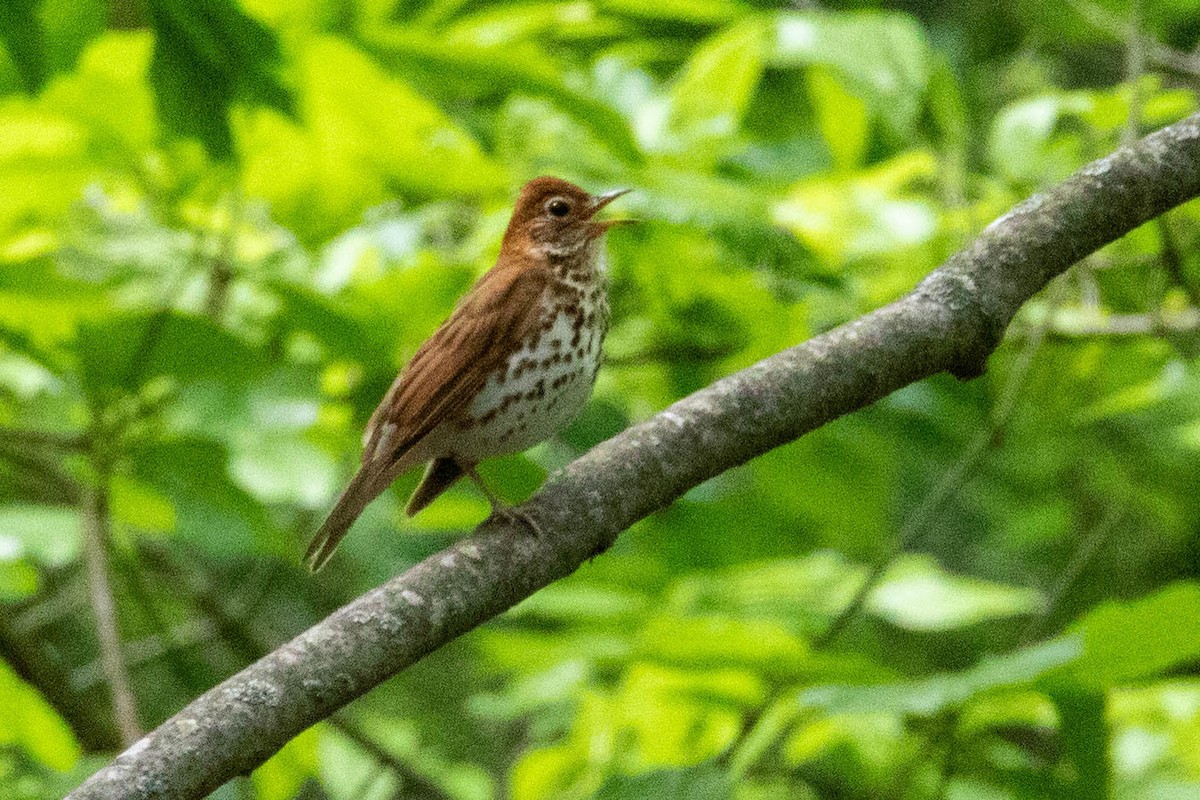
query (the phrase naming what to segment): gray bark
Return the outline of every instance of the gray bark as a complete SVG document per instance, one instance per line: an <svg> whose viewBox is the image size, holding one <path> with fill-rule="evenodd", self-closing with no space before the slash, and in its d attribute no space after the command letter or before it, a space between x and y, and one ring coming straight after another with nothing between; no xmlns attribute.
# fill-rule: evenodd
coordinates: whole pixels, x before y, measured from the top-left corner
<svg viewBox="0 0 1200 800"><path fill-rule="evenodd" d="M523 509L537 518L546 535L533 538L522 523L487 522L468 537L361 597L192 702L74 791L71 798L199 798L233 777L252 771L294 736L444 644L505 610L607 548L620 532L702 482L911 383L945 370L964 378L979 374L1020 306L1078 259L1200 192L1200 115L1193 115L1089 165L1059 185L1016 206L896 302L716 382L598 446L549 479Z"/></svg>

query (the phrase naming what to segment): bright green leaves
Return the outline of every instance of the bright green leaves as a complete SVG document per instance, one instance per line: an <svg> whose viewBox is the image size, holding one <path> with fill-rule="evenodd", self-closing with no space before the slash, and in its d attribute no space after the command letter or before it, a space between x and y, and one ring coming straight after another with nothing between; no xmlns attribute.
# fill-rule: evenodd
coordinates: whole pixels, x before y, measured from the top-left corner
<svg viewBox="0 0 1200 800"><path fill-rule="evenodd" d="M1200 584L1188 582L1173 584L1150 596L1128 603L1106 603L1095 608L1068 629L1066 637L1081 640L1083 648L1082 656L1057 678L1094 691L1150 677L1200 657L1200 628L1195 623L1200 617Z"/></svg>
<svg viewBox="0 0 1200 800"><path fill-rule="evenodd" d="M39 763L54 770L65 771L73 767L80 754L80 747L65 722L43 698L17 675L8 664L0 659L0 708L4 709L4 724L0 726L0 746L17 746Z"/></svg>
<svg viewBox="0 0 1200 800"><path fill-rule="evenodd" d="M10 234L15 226L31 219L55 219L78 197L85 182L91 177L94 167L88 158L86 133L78 126L61 116L16 99L0 102L0 234Z"/></svg>
<svg viewBox="0 0 1200 800"><path fill-rule="evenodd" d="M582 700L572 729L564 743L530 750L513 769L510 786L513 800L544 800L573 795L609 797L618 798L639 787L692 786L699 791L714 793L726 784L724 776L716 769L699 766L694 770L663 769L672 765L695 766L722 752L738 734L740 716L737 709L745 704L745 692L757 690L736 673L686 673L643 665L632 668L619 688L611 694L588 693ZM608 765L618 760L625 769L617 772Z"/></svg>
<svg viewBox="0 0 1200 800"><path fill-rule="evenodd" d="M941 224L937 206L922 187L937 174L937 162L931 153L920 151L911 151L863 171L840 178L821 177L807 180L795 186L789 197L776 207L775 220L793 231L821 257L831 271L838 271L846 262L922 246L930 242L937 234ZM897 282L906 289L911 285L910 275Z"/></svg>
<svg viewBox="0 0 1200 800"><path fill-rule="evenodd" d="M1192 93L1162 86L1158 78L1148 77L1141 81L1136 93L1127 84L1107 91L1057 92L1022 100L1000 111L992 123L988 144L988 155L1001 175L1021 185L1041 186L1060 180L1083 163L1106 152L1119 141L1134 102L1142 103L1139 109L1142 125L1153 128L1181 118L1196 109L1196 101ZM1097 147L1096 136L1104 136L1105 144ZM1083 129L1072 123L1082 123Z"/></svg>
<svg viewBox="0 0 1200 800"><path fill-rule="evenodd" d="M1030 589L1005 586L963 576L955 576L943 572L931 558L915 556L898 562L888 572L884 581L871 595L869 606L874 613L902 628L918 631L950 630L994 619L1031 614L1042 609L1043 603L1040 593Z"/></svg>
<svg viewBox="0 0 1200 800"><path fill-rule="evenodd" d="M440 110L401 80L385 73L364 54L337 38L316 38L305 44L298 58L298 122L266 109L251 114L238 133L245 190L253 196L266 198L285 222L319 241L357 222L366 208L401 193L434 198L489 195L508 183L504 172L484 154L479 145Z"/></svg>
<svg viewBox="0 0 1200 800"><path fill-rule="evenodd" d="M523 94L544 97L588 128L593 134L607 145L615 156L627 162L637 162L639 154L626 119L609 104L563 79L562 68L544 51L529 42L514 46L484 46L459 42L445 42L414 30L384 29L371 34L368 39L368 50L383 63L419 75L435 75L435 84L451 80L460 86L462 92L483 94L502 88L516 97Z"/></svg>
<svg viewBox="0 0 1200 800"><path fill-rule="evenodd" d="M917 123L932 69L932 56L923 31L908 15L873 13L854 14L783 14L776 19L770 63L776 66L820 65L834 70L852 92L862 98L890 136L904 138L912 133ZM862 123L850 118L850 136L854 135L853 127Z"/></svg>
<svg viewBox="0 0 1200 800"><path fill-rule="evenodd" d="M0 43L5 49L19 79L20 88L32 96L41 91L55 74L69 70L83 45L104 28L107 4L100 0L11 0L0 5Z"/></svg>
<svg viewBox="0 0 1200 800"><path fill-rule="evenodd" d="M233 0L212 0L201 5L182 0L148 0L147 6L156 34L154 54L149 71L163 121L176 133L200 139L217 158L233 154L228 115L235 104L265 105L286 113L291 110L291 95L280 81L281 58L275 34L242 12Z"/></svg>
<svg viewBox="0 0 1200 800"><path fill-rule="evenodd" d="M295 737L283 748L252 773L251 779L257 792L258 800L293 800L310 778L318 772L318 744L324 726L314 726Z"/></svg>
<svg viewBox="0 0 1200 800"><path fill-rule="evenodd" d="M59 224L72 203L78 202L84 187L111 169L122 169L141 158L158 133L150 94L143 80L151 40L144 34L110 33L93 39L80 55L75 71L57 76L36 99L9 97L0 102L0 237L33 232L46 240L45 250L50 252L59 241L42 226Z"/></svg>
<svg viewBox="0 0 1200 800"><path fill-rule="evenodd" d="M538 658L519 635L491 631L485 640L498 649L504 643L521 655L505 662L508 669L529 672L510 692L489 701L493 713L575 702L574 725L565 737L528 752L512 773L513 796L530 800L603 790L696 779L722 787L728 776L700 763L733 751L734 769L740 773L780 741L795 764L823 758L826 750L858 735L858 721L845 722L842 715L871 713L874 725L891 726L892 748L905 748L904 733L888 715L932 715L1001 689L1024 686L1079 657L1082 647L1076 638L985 661L971 671L903 682L882 664L866 658L812 651L805 631L826 625L806 618L835 615L861 583L865 571L827 553L800 560L745 564L735 569L679 577L650 603L574 578L518 606L518 619L561 624L572 621L573 641L558 656L574 665L570 671ZM929 559L916 556L900 560L869 599L869 613L903 629L950 631L1039 609L1037 593L946 573ZM778 687L807 687L774 711ZM741 725L745 715L762 713L762 727L747 735ZM621 672L610 687L595 686L596 677L617 666ZM608 613L587 617L571 608L608 609Z"/></svg>
<svg viewBox="0 0 1200 800"><path fill-rule="evenodd" d="M736 134L762 72L766 35L765 25L759 20L752 19L721 32L705 42L694 52L671 88L668 98L669 108L666 124L668 149L709 164Z"/></svg>
<svg viewBox="0 0 1200 800"><path fill-rule="evenodd" d="M88 132L90 151L103 163L125 163L140 158L156 144L159 130L153 95L145 82L151 59L154 39L145 32L111 32L93 39L80 56L76 72L58 78L48 87L41 99L44 106L59 113L80 125Z"/></svg>

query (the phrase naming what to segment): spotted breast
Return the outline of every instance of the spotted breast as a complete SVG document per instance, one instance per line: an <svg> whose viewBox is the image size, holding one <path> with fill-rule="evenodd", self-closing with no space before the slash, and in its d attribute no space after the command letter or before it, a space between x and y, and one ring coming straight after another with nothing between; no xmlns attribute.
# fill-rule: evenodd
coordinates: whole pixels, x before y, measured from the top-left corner
<svg viewBox="0 0 1200 800"><path fill-rule="evenodd" d="M564 266L556 268L556 279L543 298L543 319L521 349L514 352L503 367L492 373L458 425L460 429L453 438L454 456L470 462L523 450L558 433L576 417L587 402L602 361L602 343L608 327L609 311L603 281L575 279Z"/></svg>

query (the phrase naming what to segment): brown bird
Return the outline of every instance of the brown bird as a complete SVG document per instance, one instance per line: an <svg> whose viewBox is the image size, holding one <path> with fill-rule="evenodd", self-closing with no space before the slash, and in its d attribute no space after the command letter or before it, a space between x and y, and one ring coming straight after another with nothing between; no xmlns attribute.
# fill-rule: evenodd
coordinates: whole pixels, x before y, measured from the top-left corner
<svg viewBox="0 0 1200 800"><path fill-rule="evenodd" d="M370 419L364 437L363 462L309 546L306 559L313 572L323 566L359 514L400 475L418 464L430 462L405 511L410 516L420 511L464 474L470 477L490 500L493 514L514 515L482 482L475 467L483 459L521 451L554 435L575 418L588 400L602 360L602 343L610 320L601 240L607 229L623 220L595 221L596 213L628 189L593 196L572 183L552 177L538 177L523 187L502 241L498 261L472 287L453 312L404 367ZM520 516L537 533L534 520Z"/></svg>

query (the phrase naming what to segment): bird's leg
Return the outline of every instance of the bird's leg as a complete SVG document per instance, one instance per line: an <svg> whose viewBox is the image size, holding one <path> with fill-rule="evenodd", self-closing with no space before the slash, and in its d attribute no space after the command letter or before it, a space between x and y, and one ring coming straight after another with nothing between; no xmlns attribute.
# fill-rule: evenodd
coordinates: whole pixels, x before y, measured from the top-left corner
<svg viewBox="0 0 1200 800"><path fill-rule="evenodd" d="M486 485L478 473L475 465L463 468L466 473L486 497L491 505L492 515L513 522L519 521L529 528L531 532L540 537L544 534L539 524L526 512L507 504L492 492Z"/></svg>

